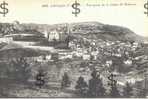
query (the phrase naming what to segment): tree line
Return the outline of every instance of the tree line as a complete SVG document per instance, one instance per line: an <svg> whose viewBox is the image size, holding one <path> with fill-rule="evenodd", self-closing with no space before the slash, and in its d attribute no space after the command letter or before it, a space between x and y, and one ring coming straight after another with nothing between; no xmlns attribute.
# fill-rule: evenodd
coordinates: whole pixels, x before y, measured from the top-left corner
<svg viewBox="0 0 148 99"><path fill-rule="evenodd" d="M78 97L82 97L97 98L105 98L109 97L114 98L133 98L131 97L145 98L147 94L145 89L138 89L140 90L136 92L136 97L134 93L137 90L128 82L126 82L125 86L122 87L124 88L120 88L117 84L118 83L116 83L112 85L108 84L109 87L107 87L108 89L108 91L104 85L102 80L100 76L95 69L91 74L91 78L88 82L88 84L84 77L80 76L76 82L75 88L75 92ZM65 88L70 86L70 78L67 73L65 73L62 78L61 87L61 88ZM113 82L108 82L111 83Z"/></svg>

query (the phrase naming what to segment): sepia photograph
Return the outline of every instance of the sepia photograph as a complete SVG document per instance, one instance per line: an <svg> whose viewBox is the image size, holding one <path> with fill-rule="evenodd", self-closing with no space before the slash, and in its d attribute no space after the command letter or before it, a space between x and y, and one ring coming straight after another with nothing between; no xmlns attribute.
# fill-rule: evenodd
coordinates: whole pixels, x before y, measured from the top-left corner
<svg viewBox="0 0 148 99"><path fill-rule="evenodd" d="M2 1L0 0L0 98L148 98L148 30L146 27L148 24L148 1L140 0L120 0L122 1L110 0L99 1L95 0L90 1L88 0L63 0L59 1L53 0L11 0L13 1L6 0Z"/></svg>

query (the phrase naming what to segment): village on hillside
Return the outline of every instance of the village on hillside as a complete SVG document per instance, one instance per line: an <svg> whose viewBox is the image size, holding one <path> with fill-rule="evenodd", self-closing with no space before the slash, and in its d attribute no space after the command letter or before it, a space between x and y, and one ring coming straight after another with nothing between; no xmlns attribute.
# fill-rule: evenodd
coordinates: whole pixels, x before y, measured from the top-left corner
<svg viewBox="0 0 148 99"><path fill-rule="evenodd" d="M142 41L143 42L129 40L129 41L116 40L104 39L97 38L96 33L105 33L102 29L94 31L95 29L93 25L88 28L84 25L80 26L73 26L66 23L62 24L58 24L53 26L32 24L22 24L17 21L12 22L14 23L0 23L0 98L7 97L73 97L79 98L77 97L102 98L112 97L119 98L143 98L148 97L148 40ZM93 35L89 34L89 30L95 32ZM106 34L104 34L104 37L111 38ZM100 28L103 26L101 24Z"/></svg>

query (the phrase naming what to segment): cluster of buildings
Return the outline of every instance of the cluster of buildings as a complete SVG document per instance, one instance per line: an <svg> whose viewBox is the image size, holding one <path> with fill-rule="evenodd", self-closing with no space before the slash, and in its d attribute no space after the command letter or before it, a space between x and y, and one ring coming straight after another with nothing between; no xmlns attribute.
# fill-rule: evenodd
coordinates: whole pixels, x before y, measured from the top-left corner
<svg viewBox="0 0 148 99"><path fill-rule="evenodd" d="M8 43L8 44L12 42L13 40L13 38L11 37L0 37L0 43Z"/></svg>
<svg viewBox="0 0 148 99"><path fill-rule="evenodd" d="M51 29L50 32L49 32L45 30L43 33L45 37L46 38L47 38L49 42L58 41L65 41L65 40L70 33L71 31L69 26L68 25L67 23L63 28L63 26L59 26L59 27L55 29Z"/></svg>

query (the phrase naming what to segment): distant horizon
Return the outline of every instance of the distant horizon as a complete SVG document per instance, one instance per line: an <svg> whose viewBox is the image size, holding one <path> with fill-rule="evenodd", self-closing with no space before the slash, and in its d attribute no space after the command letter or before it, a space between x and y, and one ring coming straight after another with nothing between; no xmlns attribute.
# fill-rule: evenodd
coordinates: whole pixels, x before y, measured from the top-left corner
<svg viewBox="0 0 148 99"><path fill-rule="evenodd" d="M103 0L99 1L95 0L78 0L78 1L81 5L79 7L81 11L76 17L71 13L75 10L70 6L64 7L42 7L42 5L63 4L69 4L71 5L75 2L71 0L62 0L56 1L52 0L5 0L8 4L7 8L9 9L9 13L4 16L6 17L0 16L0 21L3 22L14 22L12 21L17 20L23 23L27 23L46 24L50 24L48 25L54 24L65 23L82 22L95 21L107 24L115 25L125 27L127 27L135 33L142 36L148 36L148 27L147 29L148 23L148 18L144 13L145 9L143 7L144 1L140 0L129 0L128 2L125 0L121 1L115 0ZM113 3L117 4L124 3L129 3L134 4L136 5L128 6L127 5L121 6L85 6L88 4L113 4Z"/></svg>

